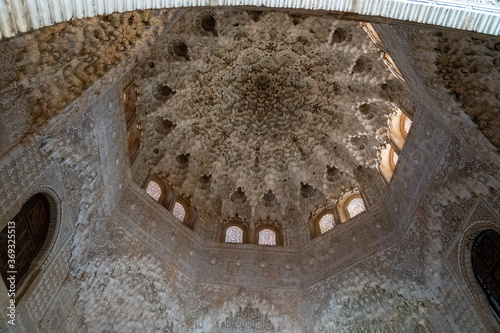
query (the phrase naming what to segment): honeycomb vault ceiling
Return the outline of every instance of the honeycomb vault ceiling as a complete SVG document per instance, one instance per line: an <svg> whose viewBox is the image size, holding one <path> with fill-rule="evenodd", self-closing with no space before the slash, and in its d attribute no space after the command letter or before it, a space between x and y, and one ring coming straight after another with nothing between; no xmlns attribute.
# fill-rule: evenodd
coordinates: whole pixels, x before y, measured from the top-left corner
<svg viewBox="0 0 500 333"><path fill-rule="evenodd" d="M289 15L284 13L222 10L190 10L156 44L149 59L140 65L135 80L138 92L138 123L142 130L140 159L155 173L166 178L178 193L190 198L199 213L198 221L215 225L236 215L250 221L270 219L280 221L291 219L304 222L317 208L333 205L346 191L360 187L357 170L376 170L378 150L387 142L388 117L395 111L395 97L404 91L402 83L391 74L374 43L370 39L360 23L334 20L326 17Z"/></svg>

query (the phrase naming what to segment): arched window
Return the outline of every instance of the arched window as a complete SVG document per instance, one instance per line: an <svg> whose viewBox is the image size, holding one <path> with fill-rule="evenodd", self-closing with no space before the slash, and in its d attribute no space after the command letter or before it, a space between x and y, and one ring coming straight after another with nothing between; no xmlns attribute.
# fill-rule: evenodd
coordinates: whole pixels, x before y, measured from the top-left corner
<svg viewBox="0 0 500 333"><path fill-rule="evenodd" d="M390 162L392 170L394 170L396 165L397 165L398 159L399 157L397 153L391 148L390 155Z"/></svg>
<svg viewBox="0 0 500 333"><path fill-rule="evenodd" d="M127 135L127 139L129 158L131 163L134 163L133 162L138 155L140 148L140 138L141 132L135 120L134 120L128 129Z"/></svg>
<svg viewBox="0 0 500 333"><path fill-rule="evenodd" d="M401 120L401 131L404 135L405 139L409 132L412 122L406 115L402 115Z"/></svg>
<svg viewBox="0 0 500 333"><path fill-rule="evenodd" d="M477 236L472 247L472 264L475 276L481 287L485 293L494 312L500 319L500 234L492 230L486 230Z"/></svg>
<svg viewBox="0 0 500 333"><path fill-rule="evenodd" d="M406 137L411 126L411 121L400 109L396 109L396 111L390 118L389 138L393 144L398 150L402 150Z"/></svg>
<svg viewBox="0 0 500 333"><path fill-rule="evenodd" d="M323 234L333 228L335 224L334 215L330 213L329 213L322 216L318 223L320 230L321 234Z"/></svg>
<svg viewBox="0 0 500 333"><path fill-rule="evenodd" d="M393 116L390 119L389 140L380 151L380 160L378 167L387 182L390 182L392 177L401 152L403 148L407 135L412 123L411 121L401 110L397 109Z"/></svg>
<svg viewBox="0 0 500 333"><path fill-rule="evenodd" d="M225 242L232 243L243 243L243 229L237 226L232 225L227 228L226 227L225 238Z"/></svg>
<svg viewBox="0 0 500 333"><path fill-rule="evenodd" d="M355 196L351 199L349 199L346 205L346 208L348 212L349 217L351 218L357 215L366 210L362 197L358 195L359 196Z"/></svg>
<svg viewBox="0 0 500 333"><path fill-rule="evenodd" d="M15 271L15 283L17 287L25 276L32 261L36 257L45 241L49 229L50 215L50 208L48 200L44 194L37 194L32 197L22 206L21 210L4 229L0 232L0 265L2 277L7 285L9 285L7 278L11 275L11 271ZM12 242L8 242L15 237L15 261L9 261L12 257Z"/></svg>
<svg viewBox="0 0 500 333"><path fill-rule="evenodd" d="M156 182L152 180L153 181L150 181L146 189L146 193L148 194L157 201L160 199L162 192L161 186Z"/></svg>
<svg viewBox="0 0 500 333"><path fill-rule="evenodd" d="M136 118L136 110L137 92L135 84L130 84L124 91L124 110L126 122L127 130L127 136L129 156L130 162L133 163L138 154L140 147L140 136L141 132L138 126Z"/></svg>
<svg viewBox="0 0 500 333"><path fill-rule="evenodd" d="M259 237L258 244L263 245L276 245L277 238L276 236L276 232L273 230L268 228L264 228L259 231L258 235Z"/></svg>
<svg viewBox="0 0 500 333"><path fill-rule="evenodd" d="M148 185L146 188L146 193L158 202L162 206L172 213L175 217L192 230L194 230L197 217L197 212L196 208L192 206L189 198L185 198L176 194L171 185L169 185L168 180L163 177L153 174L149 179Z"/></svg>
<svg viewBox="0 0 500 333"><path fill-rule="evenodd" d="M387 182L390 182L393 175L396 163L399 157L390 144L386 144L385 148L380 150L380 160L378 167L382 175L383 175Z"/></svg>
<svg viewBox="0 0 500 333"><path fill-rule="evenodd" d="M183 205L177 201L174 206L173 213L174 216L182 222L183 222L186 215L186 211Z"/></svg>
<svg viewBox="0 0 500 333"><path fill-rule="evenodd" d="M131 121L132 121L136 114L136 108L137 94L136 85L132 84L125 88L123 97L124 101L124 109L125 117L127 125L130 125Z"/></svg>
<svg viewBox="0 0 500 333"><path fill-rule="evenodd" d="M328 207L317 213L313 214L309 217L310 237L311 239L322 235L330 230L340 222L342 217L337 208L338 207Z"/></svg>

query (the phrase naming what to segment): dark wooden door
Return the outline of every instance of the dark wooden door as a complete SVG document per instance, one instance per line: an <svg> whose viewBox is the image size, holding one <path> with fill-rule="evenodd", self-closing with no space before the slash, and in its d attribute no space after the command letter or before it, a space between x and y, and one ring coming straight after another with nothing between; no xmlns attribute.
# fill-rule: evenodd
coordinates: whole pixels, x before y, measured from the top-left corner
<svg viewBox="0 0 500 333"><path fill-rule="evenodd" d="M492 230L486 230L477 237L474 243L472 253L472 264L476 278L487 296L491 306L498 316L500 317L500 243L500 234Z"/></svg>
<svg viewBox="0 0 500 333"><path fill-rule="evenodd" d="M50 214L49 202L43 194L36 194L27 201L22 207L21 211L11 220L15 222L15 251L16 255L15 259L16 283L16 287L20 283L27 272L32 261L36 256L40 250L45 240L49 228ZM7 285L7 271L13 271L8 265L8 225L0 233L0 265L2 278Z"/></svg>

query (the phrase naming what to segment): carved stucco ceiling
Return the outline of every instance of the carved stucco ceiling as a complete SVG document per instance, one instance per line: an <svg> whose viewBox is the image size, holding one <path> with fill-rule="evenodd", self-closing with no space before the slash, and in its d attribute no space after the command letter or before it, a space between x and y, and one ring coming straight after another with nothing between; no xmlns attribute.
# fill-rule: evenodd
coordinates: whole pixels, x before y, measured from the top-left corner
<svg viewBox="0 0 500 333"><path fill-rule="evenodd" d="M359 168L376 168L378 150L387 140L388 116L395 111L390 94L395 91L401 92L401 84L390 72L382 60L379 52L359 23L333 20L325 17L308 17L269 12L191 10L164 36L158 41L149 60L137 71L139 125L142 131L140 156L154 173L167 178L177 192L190 198L200 214L199 220L219 222L236 214L246 219L282 219L287 211L299 212L293 218L303 220L317 207L333 204L345 191L359 186L355 170Z"/></svg>

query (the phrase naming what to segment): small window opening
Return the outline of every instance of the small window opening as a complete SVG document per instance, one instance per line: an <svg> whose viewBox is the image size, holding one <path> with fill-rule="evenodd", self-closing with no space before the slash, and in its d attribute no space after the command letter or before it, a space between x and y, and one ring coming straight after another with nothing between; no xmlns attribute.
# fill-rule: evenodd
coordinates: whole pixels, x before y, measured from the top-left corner
<svg viewBox="0 0 500 333"><path fill-rule="evenodd" d="M392 149L391 148L391 153L390 151L392 165L391 166L394 171L395 166L397 165L398 159L399 158L397 153Z"/></svg>
<svg viewBox="0 0 500 333"><path fill-rule="evenodd" d="M363 200L361 197L356 197L349 201L347 205L347 209L350 217L351 218L357 215L366 210Z"/></svg>
<svg viewBox="0 0 500 333"><path fill-rule="evenodd" d="M243 229L237 226L231 226L226 229L225 242L232 243L243 243Z"/></svg>
<svg viewBox="0 0 500 333"><path fill-rule="evenodd" d="M174 208L173 211L173 215L182 222L184 220L186 213L184 206L180 203L179 202L175 202Z"/></svg>
<svg viewBox="0 0 500 333"><path fill-rule="evenodd" d="M334 217L334 215L332 214L326 214L320 219L319 224L321 234L323 234L333 228L335 224Z"/></svg>
<svg viewBox="0 0 500 333"><path fill-rule="evenodd" d="M412 122L407 116L403 116L403 131L405 134L406 135L408 134L412 124Z"/></svg>
<svg viewBox="0 0 500 333"><path fill-rule="evenodd" d="M154 181L150 181L148 185L146 190L147 194L148 194L157 201L160 199L162 192L160 185L156 182Z"/></svg>
<svg viewBox="0 0 500 333"><path fill-rule="evenodd" d="M259 244L262 245L276 245L276 234L273 230L269 229L266 228L259 231Z"/></svg>

